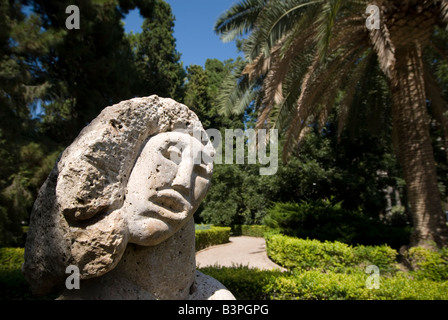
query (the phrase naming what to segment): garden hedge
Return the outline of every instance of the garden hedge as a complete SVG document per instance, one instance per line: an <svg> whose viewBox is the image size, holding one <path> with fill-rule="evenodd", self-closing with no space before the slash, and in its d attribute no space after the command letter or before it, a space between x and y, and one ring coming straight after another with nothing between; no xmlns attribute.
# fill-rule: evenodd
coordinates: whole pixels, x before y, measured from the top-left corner
<svg viewBox="0 0 448 320"><path fill-rule="evenodd" d="M414 276L419 279L430 279L436 281L448 281L448 248L441 249L436 251L427 248L417 247L413 247L407 253L406 257L409 262L411 266L415 271Z"/></svg>
<svg viewBox="0 0 448 320"><path fill-rule="evenodd" d="M367 247L363 246L352 247L338 242L321 242L313 240L306 240L271 234L267 236L267 248L271 255L289 269L287 272L250 269L246 266L232 267L208 267L198 269L223 283L238 299L255 300L277 299L282 300L290 299L311 300L357 300L372 299L395 300L448 300L448 248L437 251L421 248L411 248L405 257L414 269L408 272L398 271L395 259L396 251L386 246ZM0 248L0 299L32 299L29 287L20 271L23 260L24 248ZM202 241L202 245L210 245L228 241L230 228L211 227L196 231L197 241ZM380 268L379 289L368 289L367 282L371 275L365 272L365 265L374 264ZM56 296L49 296L44 299L54 299Z"/></svg>
<svg viewBox="0 0 448 320"><path fill-rule="evenodd" d="M283 300L448 300L448 249L443 249L436 251L418 247L410 249L407 254L407 258L413 269L407 272L399 270L397 262L397 251L385 245L379 246L351 246L337 241L331 242L327 241L307 240L290 237L279 234L266 234L266 243L268 254L274 261L289 270L285 272L250 269L246 266L232 267L214 267L202 268L201 271L219 280L234 294L237 299L254 300L274 299ZM367 273L365 268L369 265L377 265L380 271L378 280L379 288L369 288L371 273Z"/></svg>
<svg viewBox="0 0 448 320"><path fill-rule="evenodd" d="M28 284L24 278L21 270L21 266L24 261L24 248L0 248L0 300L21 299L32 299L33 297ZM230 231L230 227L222 227L208 226L203 228L199 227L196 231L196 251L212 245L220 244L229 242ZM53 299L57 296L51 295L52 296L40 297L44 299Z"/></svg>
<svg viewBox="0 0 448 320"><path fill-rule="evenodd" d="M196 231L196 252L210 246L222 244L229 242L230 233L231 227L224 227L212 226L206 229L196 228L195 233Z"/></svg>
<svg viewBox="0 0 448 320"><path fill-rule="evenodd" d="M239 300L448 300L448 281L440 282L415 279L410 275L403 272L398 272L393 276L381 276L379 289L368 289L366 284L369 274L354 270L350 273L339 273L331 271L312 270L299 272L287 272L250 269L246 266L238 267L209 267L199 269L204 273L214 277L226 286L235 296Z"/></svg>
<svg viewBox="0 0 448 320"><path fill-rule="evenodd" d="M273 229L265 225L232 225L231 228L231 234L234 236L245 236L260 237L264 237L266 233L272 230Z"/></svg>
<svg viewBox="0 0 448 320"><path fill-rule="evenodd" d="M323 242L316 240L308 240L290 237L278 234L267 234L266 241L267 254L273 261L289 270L307 271L314 269L342 272L346 269L358 266L364 268L370 265L375 265L383 272L393 272L397 270L396 258L399 252L385 245L379 246L351 246L337 241L331 242L327 241Z"/></svg>
<svg viewBox="0 0 448 320"><path fill-rule="evenodd" d="M24 261L24 248L0 248L0 300L19 299L31 298L31 292L28 284L24 278L21 270L21 266Z"/></svg>

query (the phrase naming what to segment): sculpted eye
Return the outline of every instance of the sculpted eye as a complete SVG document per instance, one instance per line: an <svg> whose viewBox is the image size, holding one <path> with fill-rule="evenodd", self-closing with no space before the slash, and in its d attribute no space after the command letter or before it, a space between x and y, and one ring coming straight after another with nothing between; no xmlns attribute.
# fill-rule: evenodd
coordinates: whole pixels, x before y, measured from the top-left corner
<svg viewBox="0 0 448 320"><path fill-rule="evenodd" d="M164 157L172 161L177 164L181 164L180 163L182 159L182 152L179 148L174 145L170 145L163 149L161 152Z"/></svg>

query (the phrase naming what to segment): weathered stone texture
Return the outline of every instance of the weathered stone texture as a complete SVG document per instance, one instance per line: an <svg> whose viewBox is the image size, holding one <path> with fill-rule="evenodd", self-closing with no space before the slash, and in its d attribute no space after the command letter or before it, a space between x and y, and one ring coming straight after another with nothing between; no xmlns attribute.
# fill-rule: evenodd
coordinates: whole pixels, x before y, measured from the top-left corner
<svg viewBox="0 0 448 320"><path fill-rule="evenodd" d="M82 131L77 138L62 154L40 191L32 212L25 250L25 262L22 269L34 292L38 294L45 294L52 290L63 288L67 276L65 272L66 266L73 265L79 267L82 289L66 292L61 298L174 299L233 297L216 280L196 272L194 257L194 224L191 217L208 190L212 164L202 164L200 174L196 172L186 156L186 151L182 150L181 161L174 163L158 154L159 161L168 163L178 173L168 172L158 178L155 172L150 173L147 180L142 180L132 189L128 183L138 160L144 163L139 170L145 174L146 159L161 151L161 147L153 146L148 152L145 148L154 136L180 129L185 130L182 134L162 136L165 140L190 141L184 137L193 131L199 120L195 114L185 106L172 100L153 96L125 101L107 108ZM175 178L187 174L193 175L190 180L200 182L188 189L181 189ZM211 142L204 141L201 146L205 152L212 153ZM156 203L152 203L145 192L146 188L151 191ZM161 234L157 241L149 241L154 234ZM161 181L166 184L161 188L155 184ZM141 199L136 202L130 204L130 199ZM140 171L133 176L140 177ZM127 195L128 189L134 192Z"/></svg>

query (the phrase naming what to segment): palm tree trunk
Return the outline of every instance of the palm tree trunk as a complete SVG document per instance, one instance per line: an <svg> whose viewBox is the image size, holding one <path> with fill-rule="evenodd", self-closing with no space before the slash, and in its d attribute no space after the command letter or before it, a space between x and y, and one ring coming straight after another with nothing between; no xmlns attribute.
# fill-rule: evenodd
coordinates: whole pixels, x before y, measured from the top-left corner
<svg viewBox="0 0 448 320"><path fill-rule="evenodd" d="M431 242L435 242L438 246L448 246L448 229L445 215L442 209L440 193L438 189L436 167L430 135L430 121L427 111L425 90L424 85L422 51L420 44L416 41L397 49L395 53L396 62L391 78L391 88L393 103L392 110L394 129L398 138L399 158L404 173L414 229L411 238L411 246L434 246Z"/></svg>

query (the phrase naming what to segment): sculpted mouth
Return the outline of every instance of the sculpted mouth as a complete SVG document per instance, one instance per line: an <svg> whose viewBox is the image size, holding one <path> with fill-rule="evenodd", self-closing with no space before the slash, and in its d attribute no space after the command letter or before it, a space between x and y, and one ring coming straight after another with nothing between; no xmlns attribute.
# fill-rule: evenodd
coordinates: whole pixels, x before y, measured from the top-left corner
<svg viewBox="0 0 448 320"><path fill-rule="evenodd" d="M157 192L154 196L149 199L152 203L170 212L178 214L188 212L191 206L181 194L174 190L170 189L166 189Z"/></svg>

